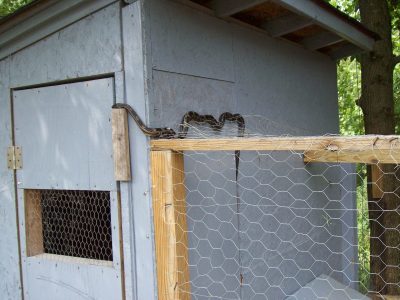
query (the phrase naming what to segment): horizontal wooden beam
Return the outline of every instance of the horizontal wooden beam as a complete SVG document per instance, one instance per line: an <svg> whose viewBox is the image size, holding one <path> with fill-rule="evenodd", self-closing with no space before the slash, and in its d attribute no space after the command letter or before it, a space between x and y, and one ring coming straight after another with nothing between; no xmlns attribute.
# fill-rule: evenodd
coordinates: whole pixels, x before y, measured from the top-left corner
<svg viewBox="0 0 400 300"><path fill-rule="evenodd" d="M374 165L379 163L382 164L395 164L400 163L400 150L395 151L395 150L363 150L358 151L346 150L337 151L321 150L315 151L304 151L304 162L329 162L352 163L359 163L372 164Z"/></svg>
<svg viewBox="0 0 400 300"><path fill-rule="evenodd" d="M327 53L332 59L337 60L346 57L350 55L354 55L358 54L362 52L362 49L359 48L353 45L353 44L348 43L343 45L339 48L334 50Z"/></svg>
<svg viewBox="0 0 400 300"><path fill-rule="evenodd" d="M151 141L151 149L168 149L176 151L232 151L236 150L249 151L292 151L303 152L307 161L347 162L350 163L400 163L400 136L384 136L369 135L365 136L355 136L351 137L335 136L318 136L294 137L232 138L196 139L164 139Z"/></svg>
<svg viewBox="0 0 400 300"><path fill-rule="evenodd" d="M235 14L242 11L253 7L268 1L269 0L234 0L236 1L228 0L215 0L212 2L212 6L215 11L216 15L219 17L227 17Z"/></svg>
<svg viewBox="0 0 400 300"><path fill-rule="evenodd" d="M340 42L344 40L343 38L333 33L328 32L324 32L324 33L317 34L313 36L306 38L302 40L301 44L308 49L312 50L316 50L329 46L333 45Z"/></svg>
<svg viewBox="0 0 400 300"><path fill-rule="evenodd" d="M304 28L309 26L313 24L311 20L294 14L292 14L275 19L270 21L260 26L264 29L273 37L279 37Z"/></svg>
<svg viewBox="0 0 400 300"><path fill-rule="evenodd" d="M303 16L313 19L315 23L328 30L335 33L345 39L364 50L371 51L375 43L375 39L354 26L345 20L330 12L318 5L316 2L308 0L274 0L279 4L285 7L291 11Z"/></svg>

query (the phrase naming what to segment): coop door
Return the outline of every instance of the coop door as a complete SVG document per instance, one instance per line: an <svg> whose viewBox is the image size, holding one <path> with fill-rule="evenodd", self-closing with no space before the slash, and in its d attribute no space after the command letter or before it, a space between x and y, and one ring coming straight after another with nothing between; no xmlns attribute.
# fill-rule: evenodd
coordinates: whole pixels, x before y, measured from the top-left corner
<svg viewBox="0 0 400 300"><path fill-rule="evenodd" d="M25 299L122 299L122 275L119 233L119 199L113 175L113 168L110 118L114 95L113 94L113 79L100 79L91 81L60 85L16 91L13 96L15 144L22 150L22 168L17 171L17 180L23 277Z"/></svg>

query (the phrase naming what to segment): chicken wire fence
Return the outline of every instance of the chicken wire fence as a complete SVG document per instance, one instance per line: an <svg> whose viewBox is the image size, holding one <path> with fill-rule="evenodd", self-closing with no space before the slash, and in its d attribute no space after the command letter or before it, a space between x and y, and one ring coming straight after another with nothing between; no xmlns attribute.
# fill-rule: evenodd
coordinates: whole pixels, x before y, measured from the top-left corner
<svg viewBox="0 0 400 300"><path fill-rule="evenodd" d="M172 166L179 177L166 182L172 185L174 191L181 189L183 196L174 203L175 218L162 217L162 221L177 228L174 237L162 245L162 254L175 252L179 266L176 282L171 283L175 292L179 291L184 299L366 299L389 295L399 295L400 285L400 208L399 193L400 179L396 164L384 165L377 159L373 164L328 162L304 162L308 151L284 150L278 146L270 151L189 150L178 151L185 163ZM153 175L153 188L165 173ZM195 137L200 138L211 137L208 133L197 131ZM352 158L356 161L366 159L360 151L359 157L354 153ZM157 203L162 197L153 196L153 207L157 207ZM171 203L167 203L161 209L167 210ZM334 149L339 156L341 149ZM171 190L162 189L167 195ZM168 270L163 276L169 278Z"/></svg>
<svg viewBox="0 0 400 300"><path fill-rule="evenodd" d="M26 243L28 256L45 255L57 260L69 260L73 259L98 265L106 264L113 260L112 245L110 192L104 191L66 190L32 189L27 189L24 194L25 200L26 224Z"/></svg>

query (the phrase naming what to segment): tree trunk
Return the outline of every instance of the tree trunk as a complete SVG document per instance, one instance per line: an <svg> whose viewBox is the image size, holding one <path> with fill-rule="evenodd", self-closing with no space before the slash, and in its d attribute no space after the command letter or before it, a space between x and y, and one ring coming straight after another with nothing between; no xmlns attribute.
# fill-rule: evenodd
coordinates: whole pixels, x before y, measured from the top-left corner
<svg viewBox="0 0 400 300"><path fill-rule="evenodd" d="M381 38L375 45L373 52L361 55L362 83L362 94L359 104L363 111L365 130L366 134L395 134L394 109L393 82L393 72L394 68L393 49L391 33L391 19L387 0L360 0L360 10L362 23L374 32L378 33ZM384 175L380 185L385 193L378 199L373 198L371 185L368 189L368 204L370 223L370 255L371 291L383 295L400 295L400 233L399 229L400 223L399 207L400 203L396 190L399 186L399 182L395 175L395 165L387 165L382 168ZM368 182L371 182L371 169L379 166L370 166L368 170Z"/></svg>

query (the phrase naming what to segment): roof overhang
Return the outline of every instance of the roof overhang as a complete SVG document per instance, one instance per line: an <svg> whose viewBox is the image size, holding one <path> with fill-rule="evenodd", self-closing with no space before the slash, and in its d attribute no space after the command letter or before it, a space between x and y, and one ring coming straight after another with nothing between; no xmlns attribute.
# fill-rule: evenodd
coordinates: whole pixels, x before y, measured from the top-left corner
<svg viewBox="0 0 400 300"><path fill-rule="evenodd" d="M0 60L15 52L26 47L35 42L61 29L110 4L119 0L35 0L28 5L17 11L13 14L7 17L0 19Z"/></svg>
<svg viewBox="0 0 400 300"><path fill-rule="evenodd" d="M214 12L216 16L223 18L234 19L249 24L267 32L270 36L287 40L298 44L310 50L320 52L326 54L334 59L338 59L365 51L371 51L376 41L379 37L354 19L336 9L322 0L238 0L234 1L230 0L191 0L191 1L206 7Z"/></svg>
<svg viewBox="0 0 400 300"><path fill-rule="evenodd" d="M334 59L338 59L365 51L372 51L375 42L379 37L361 24L322 0L186 0L204 7L220 18L235 20L242 23L246 23L259 28L275 38L285 39L300 45L312 51L317 51L327 55ZM7 18L0 19L0 59L28 46L33 43L106 6L120 0L36 0ZM132 2L132 0L125 0L125 2Z"/></svg>

